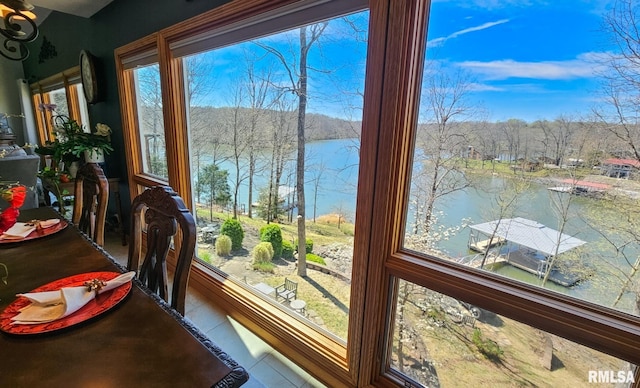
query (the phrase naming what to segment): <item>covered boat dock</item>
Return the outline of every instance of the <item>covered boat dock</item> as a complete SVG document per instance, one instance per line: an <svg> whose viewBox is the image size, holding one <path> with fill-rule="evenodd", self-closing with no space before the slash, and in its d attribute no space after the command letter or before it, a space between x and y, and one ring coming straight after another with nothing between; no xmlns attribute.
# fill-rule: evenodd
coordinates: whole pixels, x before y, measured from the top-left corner
<svg viewBox="0 0 640 388"><path fill-rule="evenodd" d="M496 220L470 226L471 232L469 242L469 248L477 251L482 252L498 244L504 246L499 251L500 256L504 257L506 262L515 267L522 269L539 277L543 277L553 257L561 254L587 243L577 238L570 236L532 220L517 217ZM552 268L549 274L549 279L555 283L568 287L577 283L582 277L578 272L568 271L560 271L556 268Z"/></svg>

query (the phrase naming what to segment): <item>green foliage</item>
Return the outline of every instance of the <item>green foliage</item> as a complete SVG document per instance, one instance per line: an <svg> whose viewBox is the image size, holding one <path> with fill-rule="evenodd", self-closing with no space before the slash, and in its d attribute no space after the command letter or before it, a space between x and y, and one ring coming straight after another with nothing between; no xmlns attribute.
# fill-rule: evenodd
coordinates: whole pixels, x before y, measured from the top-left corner
<svg viewBox="0 0 640 388"><path fill-rule="evenodd" d="M312 253L313 249L313 242L311 239L307 238L306 241L306 253ZM298 241L296 238L294 245L296 253L297 251L298 253Z"/></svg>
<svg viewBox="0 0 640 388"><path fill-rule="evenodd" d="M483 338L480 328L475 328L473 334L472 338L472 342L476 345L477 349L487 358L495 362L500 361L500 360L504 353L503 351L496 342L489 339Z"/></svg>
<svg viewBox="0 0 640 388"><path fill-rule="evenodd" d="M211 260L211 254L209 251L205 250L199 250L198 253L198 258L201 260L210 264L212 263Z"/></svg>
<svg viewBox="0 0 640 388"><path fill-rule="evenodd" d="M275 266L273 263L269 262L254 262L252 266L254 270L267 273L274 273L274 270Z"/></svg>
<svg viewBox="0 0 640 388"><path fill-rule="evenodd" d="M268 262L270 263L273 258L274 254L273 248L270 242L261 242L255 246L252 252L253 259L253 263L263 262Z"/></svg>
<svg viewBox="0 0 640 388"><path fill-rule="evenodd" d="M238 250L242 248L242 242L244 238L244 232L242 226L238 220L232 218L225 220L221 227L220 234L225 235L230 237L232 242L232 251Z"/></svg>
<svg viewBox="0 0 640 388"><path fill-rule="evenodd" d="M231 253L232 245L232 241L230 237L226 235L221 235L216 239L215 246L216 252L218 256L226 256L230 254Z"/></svg>
<svg viewBox="0 0 640 388"><path fill-rule="evenodd" d="M438 309L435 309L431 308L427 310L426 311L426 316L431 319L434 320L439 321L443 321L445 320L445 316L444 312Z"/></svg>
<svg viewBox="0 0 640 388"><path fill-rule="evenodd" d="M196 187L199 193L203 193L206 197L207 204L216 204L224 206L231 200L230 187L228 183L228 172L225 170L221 170L216 164L212 164L206 166L200 170Z"/></svg>
<svg viewBox="0 0 640 388"><path fill-rule="evenodd" d="M270 224L265 226L260 229L260 241L266 242L270 242L273 248L273 257L277 258L281 257L283 249L283 245L282 234L280 227L278 225Z"/></svg>
<svg viewBox="0 0 640 388"><path fill-rule="evenodd" d="M294 247L292 243L286 240L282 242L282 250L281 257L287 259L292 259L294 254Z"/></svg>
<svg viewBox="0 0 640 388"><path fill-rule="evenodd" d="M317 263L322 265L326 265L326 263L323 258L315 254L311 253L307 253L306 256L306 260L309 261Z"/></svg>
<svg viewBox="0 0 640 388"><path fill-rule="evenodd" d="M263 219L271 221L280 219L283 214L285 213L284 208L280 206L283 202L282 198L278 198L277 189L273 189L270 196L268 187L267 187L260 190L258 197L257 203L258 205L256 209L258 216Z"/></svg>
<svg viewBox="0 0 640 388"><path fill-rule="evenodd" d="M97 132L86 132L78 122L65 115L54 114L52 117L52 123L56 135L54 141L47 141L44 146L36 148L35 152L42 155L51 155L54 159L56 163L61 161L70 162L79 160L84 151L88 151L97 148L102 149L104 154L108 154L114 150L110 143L110 137L111 129L107 126L103 124L98 124L96 129L101 129Z"/></svg>

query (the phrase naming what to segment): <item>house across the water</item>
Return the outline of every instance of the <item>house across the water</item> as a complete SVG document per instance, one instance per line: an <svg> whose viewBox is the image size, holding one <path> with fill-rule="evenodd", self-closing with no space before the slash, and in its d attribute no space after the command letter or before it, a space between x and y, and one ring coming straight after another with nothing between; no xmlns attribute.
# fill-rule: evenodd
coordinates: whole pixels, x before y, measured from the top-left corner
<svg viewBox="0 0 640 388"><path fill-rule="evenodd" d="M624 159L613 158L604 160L601 164L601 168L602 174L611 177L628 179L632 177L637 174L640 169L640 161L633 159Z"/></svg>

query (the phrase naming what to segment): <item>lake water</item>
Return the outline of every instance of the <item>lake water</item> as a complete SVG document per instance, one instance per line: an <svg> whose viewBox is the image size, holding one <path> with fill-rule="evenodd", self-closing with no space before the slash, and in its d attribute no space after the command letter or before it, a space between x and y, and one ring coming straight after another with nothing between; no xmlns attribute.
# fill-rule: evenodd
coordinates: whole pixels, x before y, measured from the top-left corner
<svg viewBox="0 0 640 388"><path fill-rule="evenodd" d="M353 139L323 141L309 143L306 148L308 173L306 173L307 219L313 218L314 194L314 185L317 172L321 172L319 181L316 206L318 215L340 212L352 222L355 213L358 166L358 150ZM443 212L439 222L449 227L456 227L465 223L469 225L485 222L499 218L491 208L495 202L498 189L504 185L506 179L498 177L482 177L471 187L451 194L437 204L437 211ZM509 217L517 216L534 220L554 229L558 229L558 219L551 205L552 196L559 195L548 190L547 186L533 183L518 202L517 212ZM583 240L589 244L589 250L596 253L584 258L585 261L594 260L602 260L602 255L598 255L602 246L602 238L581 216L599 203L596 199L580 197L572 197L569 221L565 227L565 233ZM605 304L610 305L613 293L610 288L587 281L568 289L548 282L547 287L563 293ZM469 228L463 228L447 240L438 242L438 248L454 258L470 255L467 246L469 235ZM505 266L497 272L508 277L535 284L540 284L539 278L509 266ZM259 190L267 185L268 179L268 172L261 176L256 176L253 201L257 200ZM239 203L247 206L247 189L246 180L240 188ZM226 161L221 167L229 171L232 182L234 169L231 161ZM294 186L293 173L290 173L290 181L283 177L283 185ZM295 164L293 160L287 165L290 172L295 171ZM615 260L608 257L604 255L606 260Z"/></svg>
<svg viewBox="0 0 640 388"><path fill-rule="evenodd" d="M341 212L350 221L354 221L356 202L356 190L358 175L358 150L356 141L352 139L340 139L308 143L305 151L307 171L305 175L306 217L309 219L313 218L314 210L314 197L316 182L318 187L315 205L317 215ZM295 184L295 151L291 153L290 162L286 165L282 180L281 185L293 188ZM269 172L267 168L264 173L258 174L254 177L253 202L257 202L259 191L268 186ZM238 203L240 208L248 206L248 181L244 180L240 186ZM228 170L230 178L231 193L235 179L235 168L232 160L227 160L220 164L221 169Z"/></svg>

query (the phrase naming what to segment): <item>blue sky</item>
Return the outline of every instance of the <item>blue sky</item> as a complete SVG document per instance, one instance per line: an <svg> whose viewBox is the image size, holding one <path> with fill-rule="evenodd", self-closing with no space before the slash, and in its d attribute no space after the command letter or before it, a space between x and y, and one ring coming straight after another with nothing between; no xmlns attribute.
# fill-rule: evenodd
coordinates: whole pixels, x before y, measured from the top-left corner
<svg viewBox="0 0 640 388"><path fill-rule="evenodd" d="M481 112L471 119L501 121L516 118L531 122L538 119L552 120L562 115L577 119L587 117L593 105L598 103L598 70L602 68L598 61L611 49L609 39L602 29L603 16L611 6L610 0L433 0L427 39L427 59L441 68L466 74L473 86L466 102ZM331 21L319 45L311 49L309 62L315 70L309 71L309 111L345 118L359 119L361 111L352 107L361 105L365 65L366 41L353 39L353 29L341 19ZM208 76L217 91L204 99L203 103L218 106L229 106L234 88L243 82L246 52L251 50L260 58L256 70L271 68L275 73L274 83L286 84L286 73L274 56L266 55L252 41L222 48L204 56L215 70ZM297 30L260 39L265 43L280 50L292 64L295 60ZM367 12L353 17L357 26L366 30Z"/></svg>
<svg viewBox="0 0 640 388"><path fill-rule="evenodd" d="M461 70L471 77L473 84L470 102L483 108L490 122L515 118L531 121L538 119L552 119L565 115L577 118L588 114L591 106L597 103L599 58L610 49L607 36L602 29L602 20L610 5L610 1L564 0L549 1L535 0L437 0L432 4L428 35L427 58L449 69Z"/></svg>

